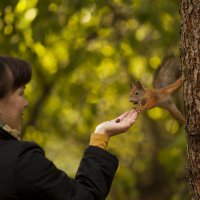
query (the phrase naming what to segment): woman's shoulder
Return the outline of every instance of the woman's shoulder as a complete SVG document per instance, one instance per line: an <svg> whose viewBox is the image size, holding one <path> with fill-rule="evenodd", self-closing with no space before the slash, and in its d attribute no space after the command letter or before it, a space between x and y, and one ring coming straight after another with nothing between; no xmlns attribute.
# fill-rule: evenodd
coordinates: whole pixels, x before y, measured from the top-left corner
<svg viewBox="0 0 200 200"><path fill-rule="evenodd" d="M0 147L0 157L11 157L15 158L26 155L27 154L37 153L44 154L44 150L37 144L34 142L24 141L12 140L8 140L10 141L5 141L1 142Z"/></svg>

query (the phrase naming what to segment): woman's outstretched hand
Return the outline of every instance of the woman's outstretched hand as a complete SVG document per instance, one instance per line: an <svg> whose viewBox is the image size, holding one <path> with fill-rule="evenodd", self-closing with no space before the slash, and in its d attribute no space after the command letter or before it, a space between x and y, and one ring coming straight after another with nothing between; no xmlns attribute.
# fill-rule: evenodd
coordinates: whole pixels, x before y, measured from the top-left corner
<svg viewBox="0 0 200 200"><path fill-rule="evenodd" d="M100 124L96 127L95 132L95 133L104 134L108 135L110 137L119 134L123 133L129 130L129 128L133 125L136 120L138 115L141 112L137 109L133 108L133 109L124 113L118 117L110 121L107 121Z"/></svg>

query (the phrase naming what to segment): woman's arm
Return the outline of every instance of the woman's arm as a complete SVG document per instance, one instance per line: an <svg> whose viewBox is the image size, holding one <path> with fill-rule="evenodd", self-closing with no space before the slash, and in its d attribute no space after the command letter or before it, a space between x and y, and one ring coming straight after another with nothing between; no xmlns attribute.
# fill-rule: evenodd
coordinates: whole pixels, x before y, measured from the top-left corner
<svg viewBox="0 0 200 200"><path fill-rule="evenodd" d="M38 146L32 143L22 142L22 152L15 163L13 167L21 200L22 199L36 200L34 199L46 200L104 200L109 192L113 178L118 166L118 161L116 157L110 153L98 147L89 146L85 151L78 170L75 179L71 179L66 173L58 169L51 161L46 158L42 149Z"/></svg>
<svg viewBox="0 0 200 200"><path fill-rule="evenodd" d="M21 142L22 146L21 152L15 164L14 169L15 174L18 184L18 190L22 199L36 200L34 199L52 200L104 200L109 193L113 178L118 166L118 159L110 153L104 150L101 146L95 145L92 143L85 151L78 170L75 179L69 178L66 173L60 170L49 160L45 157L44 152L41 148L33 143ZM126 112L115 119L110 121L104 122L97 126L94 135L96 134L101 135L106 138L125 132L134 124L139 112L134 109L133 110Z"/></svg>

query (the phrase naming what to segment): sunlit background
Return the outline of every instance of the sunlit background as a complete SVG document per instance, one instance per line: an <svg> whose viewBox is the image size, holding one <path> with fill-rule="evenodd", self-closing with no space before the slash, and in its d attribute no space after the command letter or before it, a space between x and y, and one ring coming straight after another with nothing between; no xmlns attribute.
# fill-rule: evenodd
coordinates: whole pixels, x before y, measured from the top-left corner
<svg viewBox="0 0 200 200"><path fill-rule="evenodd" d="M26 90L26 95L30 103L24 119L24 139L38 142L46 151L46 155L60 168L67 172L69 176L74 177L84 150L88 145L90 135L94 130L96 125L103 121L112 119L133 106L129 103L130 82L140 80L145 87L152 87L153 78L156 70L166 56L172 55L179 56L179 1L173 0L108 0L102 1L89 0L85 1L73 0L0 0L0 53L19 57L29 61L33 67L33 78ZM186 177L186 143L184 127L179 125L166 111L159 108L154 108L141 114L133 127L125 134L111 138L108 149L119 157L120 165L107 200L189 200ZM178 105L182 105L182 99L176 100Z"/></svg>

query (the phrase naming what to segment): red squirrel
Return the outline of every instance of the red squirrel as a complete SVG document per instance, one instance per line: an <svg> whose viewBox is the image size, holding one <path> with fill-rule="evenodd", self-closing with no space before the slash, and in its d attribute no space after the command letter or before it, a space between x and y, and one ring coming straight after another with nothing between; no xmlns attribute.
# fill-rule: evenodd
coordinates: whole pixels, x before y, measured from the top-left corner
<svg viewBox="0 0 200 200"><path fill-rule="evenodd" d="M136 84L131 84L130 100L134 105L138 105L139 109L144 110L150 109L157 106L169 111L169 112L174 118L178 120L179 123L184 124L185 124L185 119L181 112L178 109L172 99L171 95L175 92L181 87L182 83L182 78L178 78L177 80L172 83L167 85L168 86L163 86L163 82L161 85L160 83L161 88L151 88L153 89L143 87L142 83L138 81L137 80ZM167 78L170 79L171 77ZM161 71L160 68L159 71Z"/></svg>

